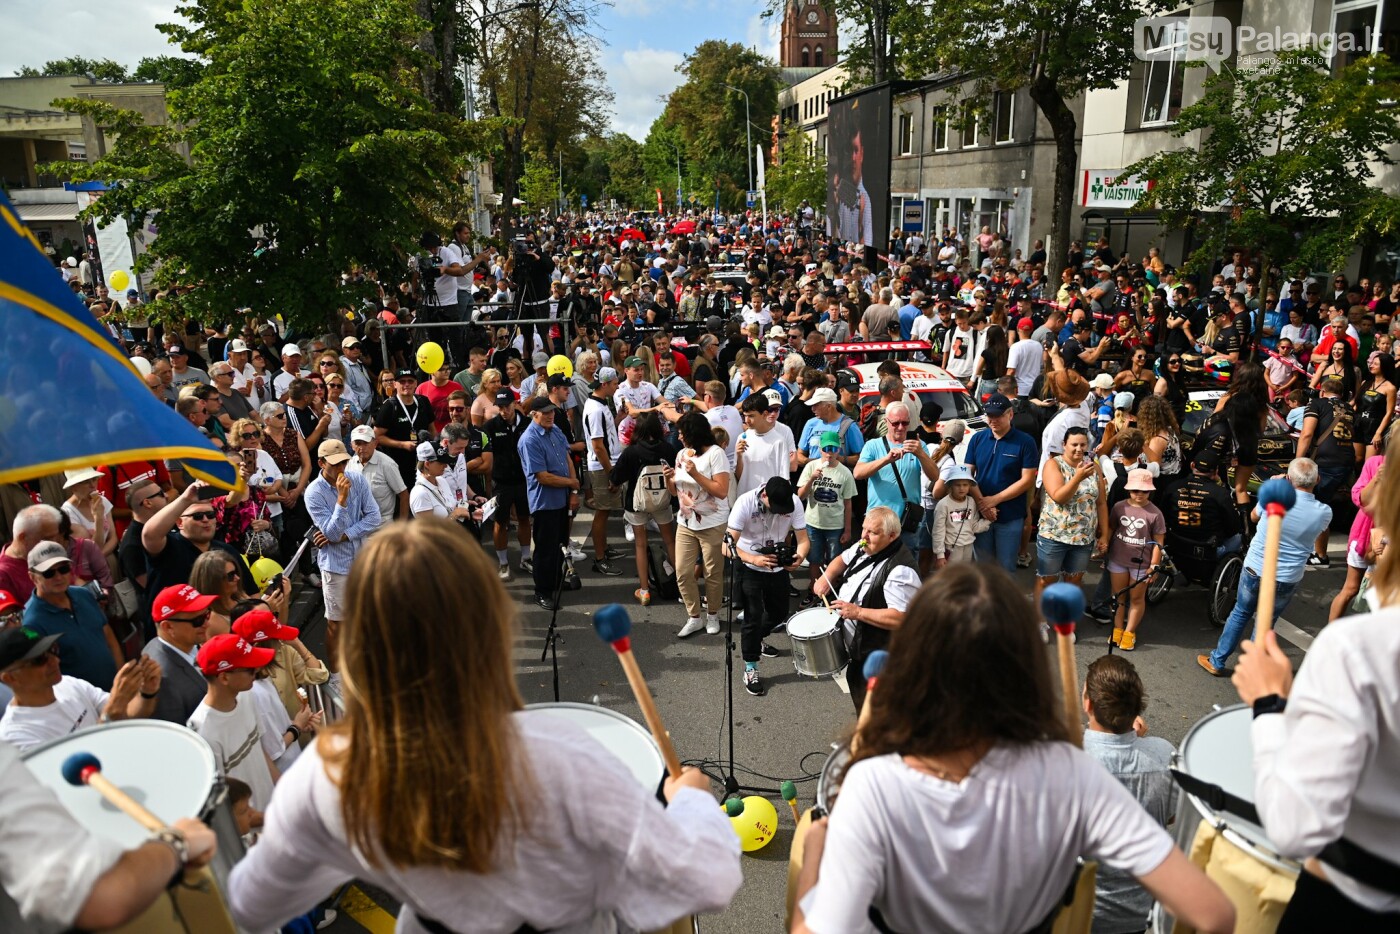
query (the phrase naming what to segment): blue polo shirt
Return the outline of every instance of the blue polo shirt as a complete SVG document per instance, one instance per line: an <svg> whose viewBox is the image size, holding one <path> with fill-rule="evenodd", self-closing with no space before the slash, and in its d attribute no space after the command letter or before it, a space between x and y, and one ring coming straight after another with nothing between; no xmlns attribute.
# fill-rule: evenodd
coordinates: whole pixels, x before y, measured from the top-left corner
<svg viewBox="0 0 1400 934"><path fill-rule="evenodd" d="M816 416L811 417L804 425L796 448L810 458L815 459L821 457L820 442L821 434L828 431L840 434L841 422L847 421L842 456L854 455L862 452L865 442L862 434L855 420L840 414L835 422L823 422Z"/></svg>
<svg viewBox="0 0 1400 934"><path fill-rule="evenodd" d="M910 454L905 454L895 461L882 467L867 479L868 509L884 506L891 509L902 519L906 502L921 503L921 491L922 466L917 456ZM858 463L868 463L880 460L890 452L890 443L884 438L876 438L866 442L861 452ZM900 479L903 481L903 490L905 495L901 495ZM895 470L899 471L897 480Z"/></svg>
<svg viewBox="0 0 1400 934"><path fill-rule="evenodd" d="M997 439L990 429L977 432L968 444L964 463L973 470L979 489L983 495L998 494L1020 480L1024 469L1036 469L1039 462L1036 440L1024 432L1012 427L1003 438ZM1024 495L998 504L998 522L1021 521L1027 516L1027 503Z"/></svg>
<svg viewBox="0 0 1400 934"><path fill-rule="evenodd" d="M1303 579L1306 563L1318 535L1329 526L1332 518L1332 508L1318 501L1313 493L1298 490L1295 505L1286 512L1282 523L1279 555L1277 565L1277 579L1279 583L1297 583ZM1245 567L1262 576L1266 535L1259 534L1252 539L1245 561Z"/></svg>
<svg viewBox="0 0 1400 934"><path fill-rule="evenodd" d="M569 443L563 432L555 426L545 431L532 421L521 436L518 449L525 476L529 509L533 513L545 510L567 509L569 490L562 487L545 486L538 481L535 474L544 472L568 478L569 474Z"/></svg>
<svg viewBox="0 0 1400 934"><path fill-rule="evenodd" d="M59 608L41 599L36 592L25 605L23 625L43 635L63 634L56 644L59 654L60 673L84 680L106 691L111 691L117 667L105 634L106 616L94 596L84 588L71 586L67 590L72 609Z"/></svg>

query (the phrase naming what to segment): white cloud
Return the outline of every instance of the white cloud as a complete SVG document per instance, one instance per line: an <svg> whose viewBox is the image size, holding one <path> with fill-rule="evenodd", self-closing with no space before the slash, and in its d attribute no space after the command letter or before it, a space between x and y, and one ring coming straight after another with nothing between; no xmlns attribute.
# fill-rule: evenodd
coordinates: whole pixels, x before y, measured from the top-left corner
<svg viewBox="0 0 1400 934"><path fill-rule="evenodd" d="M777 17L765 18L760 14L753 14L746 23L745 45L775 60L779 57L781 33L781 23Z"/></svg>
<svg viewBox="0 0 1400 934"><path fill-rule="evenodd" d="M615 95L612 129L616 132L625 133L639 141L644 140L653 121L664 109L664 98L685 80L676 69L683 61L683 54L673 50L660 50L641 45L636 48L619 51L610 49L603 55L603 64L608 81Z"/></svg>
<svg viewBox="0 0 1400 934"><path fill-rule="evenodd" d="M649 0L612 0L611 9L611 14L623 19L633 19L648 18L659 9L657 5Z"/></svg>
<svg viewBox="0 0 1400 934"><path fill-rule="evenodd" d="M41 67L47 61L75 56L100 59L110 58L133 69L143 57L181 54L155 26L178 19L171 3L158 0L67 0L62 4L41 5L31 0L0 0L0 20L6 27L0 31L0 75L11 76L22 66Z"/></svg>

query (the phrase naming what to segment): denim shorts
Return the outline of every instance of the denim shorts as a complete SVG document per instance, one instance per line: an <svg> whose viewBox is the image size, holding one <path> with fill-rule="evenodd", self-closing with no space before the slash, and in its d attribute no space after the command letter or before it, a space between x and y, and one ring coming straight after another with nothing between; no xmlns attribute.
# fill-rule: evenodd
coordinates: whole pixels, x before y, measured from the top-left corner
<svg viewBox="0 0 1400 934"><path fill-rule="evenodd" d="M807 531L811 544L809 560L814 565L826 565L841 551L840 538L843 533L843 529L821 529L808 525Z"/></svg>
<svg viewBox="0 0 1400 934"><path fill-rule="evenodd" d="M1092 549L1092 544L1076 545L1059 542L1038 535L1036 542L1037 560L1036 574L1040 577L1056 577L1062 574L1067 575L1083 574L1087 569Z"/></svg>

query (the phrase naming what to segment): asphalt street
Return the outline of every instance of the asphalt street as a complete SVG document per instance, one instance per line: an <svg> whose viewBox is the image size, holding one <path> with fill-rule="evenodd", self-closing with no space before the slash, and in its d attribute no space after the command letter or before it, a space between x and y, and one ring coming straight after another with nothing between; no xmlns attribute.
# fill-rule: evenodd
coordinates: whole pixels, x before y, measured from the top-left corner
<svg viewBox="0 0 1400 934"><path fill-rule="evenodd" d="M744 856L744 885L726 912L700 919L705 934L749 934L782 930L787 864L794 819L777 791L783 779L796 781L801 809L813 805L819 771L830 750L854 725L854 709L847 694L832 678L810 679L794 672L788 636L779 633L769 639L781 657L764 660L760 668L769 690L766 697L752 697L743 690L736 628L735 676L731 686L725 670L724 635L699 634L681 642L674 635L686 619L683 607L675 601L641 608L634 599L635 574L630 557L614 562L627 573L617 578L601 577L580 563L583 590L566 594L558 618L559 700L600 705L644 723L615 653L592 630L591 617L601 606L616 602L628 607L633 620L632 647L681 759L718 777L728 773L724 697L732 689L734 700L735 773L740 783L773 800L779 814L780 832L765 848ZM1150 698L1145 718L1151 731L1178 745L1192 725L1217 706L1239 703L1228 678L1212 678L1196 666L1195 655L1213 648L1219 630L1209 622L1205 589L1179 583L1160 605L1150 608L1131 658L1143 678ZM1333 535L1333 568L1309 570L1279 629L1297 666L1311 637L1325 624L1328 604L1342 584L1344 535ZM507 589L520 601L520 634L515 655L520 688L528 704L554 701L552 667L542 659L550 614L526 602L532 589L527 576L516 571ZM352 888L331 931L392 931L393 900L367 887ZM1088 664L1106 651L1107 626L1081 622L1076 649L1081 684ZM297 617L319 615L319 599L299 596ZM306 638L314 651L320 651L325 626L310 621ZM1017 571L1016 582L1029 597L1034 585L1031 569ZM611 527L613 546L628 548L616 518ZM575 539L588 526L580 519L575 525ZM1098 572L1091 570L1085 586L1091 590Z"/></svg>

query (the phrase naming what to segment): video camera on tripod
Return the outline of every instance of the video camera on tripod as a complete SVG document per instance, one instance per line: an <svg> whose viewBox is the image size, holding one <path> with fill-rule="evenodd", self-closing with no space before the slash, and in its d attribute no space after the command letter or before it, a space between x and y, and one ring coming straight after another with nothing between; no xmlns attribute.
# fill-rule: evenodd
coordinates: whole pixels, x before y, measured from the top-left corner
<svg viewBox="0 0 1400 934"><path fill-rule="evenodd" d="M426 282L435 282L437 278L443 275L443 261L438 251L442 244L441 236L432 231L425 231L419 242L420 248L426 251L419 255L416 260L419 272Z"/></svg>

